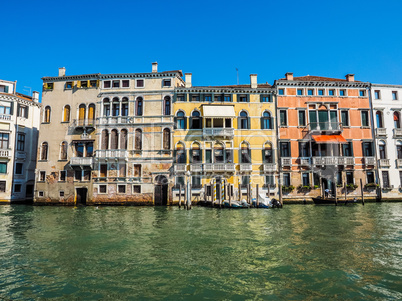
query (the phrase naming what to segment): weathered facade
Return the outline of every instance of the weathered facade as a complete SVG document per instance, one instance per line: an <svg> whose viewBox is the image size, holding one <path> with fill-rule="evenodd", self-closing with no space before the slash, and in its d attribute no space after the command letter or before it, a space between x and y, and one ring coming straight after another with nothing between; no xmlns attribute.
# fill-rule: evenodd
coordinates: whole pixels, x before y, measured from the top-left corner
<svg viewBox="0 0 402 301"><path fill-rule="evenodd" d="M37 141L38 137L40 108L38 92L33 92L33 97L25 95L16 92L16 82L0 80L0 202L5 203L32 202L34 193L35 173Z"/></svg>
<svg viewBox="0 0 402 301"><path fill-rule="evenodd" d="M345 193L347 198L361 197L360 179L365 187L364 194L369 198L376 198L376 192L375 186L376 180L375 165L376 165L369 93L370 83L354 81L354 75L350 74L344 79L337 79L313 76L293 77L293 73L287 73L286 78L274 81L277 92L277 104L279 151L282 192L285 201L297 201L309 199L321 195L324 189L330 190L331 194L344 197Z"/></svg>
<svg viewBox="0 0 402 301"><path fill-rule="evenodd" d="M198 87L192 86L192 74L186 74L186 86L176 88L174 106L175 123L174 140L174 164L172 172L175 183L173 194L175 203L179 198L179 189L190 181L192 201L196 202L203 198L202 190L208 195L214 194L218 200L228 199L229 195L236 197L239 186L245 195L247 184L251 183L254 189L258 183L261 193L267 193L269 188L271 195L275 195L277 191L276 180L277 175L275 113L274 90L269 84L257 84L257 75L250 75L250 85L245 85ZM222 184L231 184L229 190L222 189ZM212 192L214 186L217 193Z"/></svg>

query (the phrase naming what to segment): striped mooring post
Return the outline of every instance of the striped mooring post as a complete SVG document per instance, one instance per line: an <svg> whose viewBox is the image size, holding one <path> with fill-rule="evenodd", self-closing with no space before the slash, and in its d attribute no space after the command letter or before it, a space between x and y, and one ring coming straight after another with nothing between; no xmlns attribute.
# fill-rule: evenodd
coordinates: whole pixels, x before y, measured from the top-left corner
<svg viewBox="0 0 402 301"><path fill-rule="evenodd" d="M214 191L214 199L212 203L212 207L214 207L214 203L215 205L217 195L216 190L216 181L217 180L213 179Z"/></svg>
<svg viewBox="0 0 402 301"><path fill-rule="evenodd" d="M220 207L221 207L224 201L224 195L225 187L224 180L222 180L221 183L221 194L220 203Z"/></svg>

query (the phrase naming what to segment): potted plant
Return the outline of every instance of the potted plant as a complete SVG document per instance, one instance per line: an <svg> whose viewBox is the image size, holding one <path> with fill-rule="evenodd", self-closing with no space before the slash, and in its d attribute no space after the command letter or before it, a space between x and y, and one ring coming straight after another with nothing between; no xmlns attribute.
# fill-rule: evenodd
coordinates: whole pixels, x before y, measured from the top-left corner
<svg viewBox="0 0 402 301"><path fill-rule="evenodd" d="M287 193L289 193L293 191L295 187L292 185L288 185L290 186L282 186L282 192Z"/></svg>
<svg viewBox="0 0 402 301"><path fill-rule="evenodd" d="M348 184L346 185L347 189L354 190L359 187L358 186L358 185L351 183L352 184Z"/></svg>

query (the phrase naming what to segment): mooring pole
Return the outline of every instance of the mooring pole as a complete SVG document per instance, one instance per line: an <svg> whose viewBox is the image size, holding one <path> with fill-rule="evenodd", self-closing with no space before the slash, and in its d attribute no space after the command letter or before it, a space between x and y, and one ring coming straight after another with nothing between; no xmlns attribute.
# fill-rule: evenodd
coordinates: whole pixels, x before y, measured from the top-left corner
<svg viewBox="0 0 402 301"><path fill-rule="evenodd" d="M181 185L179 185L179 208L181 208Z"/></svg>
<svg viewBox="0 0 402 301"><path fill-rule="evenodd" d="M231 184L227 184L229 185L229 207L231 207L231 202L232 192L231 194L232 191L231 186L232 188ZM234 193L234 189L233 187L233 191Z"/></svg>
<svg viewBox="0 0 402 301"><path fill-rule="evenodd" d="M256 184L256 207L259 208L259 184Z"/></svg>
<svg viewBox="0 0 402 301"><path fill-rule="evenodd" d="M347 202L347 193L346 180L344 183L344 190L345 202L345 206Z"/></svg>
<svg viewBox="0 0 402 301"><path fill-rule="evenodd" d="M191 209L192 202L191 197L192 199L192 189L190 183L190 181L188 181L189 191L188 204L187 208L188 210Z"/></svg>
<svg viewBox="0 0 402 301"><path fill-rule="evenodd" d="M282 192L282 184L279 184L279 199L281 207L283 207Z"/></svg>
<svg viewBox="0 0 402 301"><path fill-rule="evenodd" d="M360 179L361 194L362 200L362 205L364 205L364 195L362 183L362 179Z"/></svg>
<svg viewBox="0 0 402 301"><path fill-rule="evenodd" d="M187 188L188 190L187 185L184 185L184 209L186 209L187 203L187 196L188 198L187 192Z"/></svg>
<svg viewBox="0 0 402 301"><path fill-rule="evenodd" d="M241 189L241 185L239 182L238 187L238 198L239 204L241 201L242 194Z"/></svg>

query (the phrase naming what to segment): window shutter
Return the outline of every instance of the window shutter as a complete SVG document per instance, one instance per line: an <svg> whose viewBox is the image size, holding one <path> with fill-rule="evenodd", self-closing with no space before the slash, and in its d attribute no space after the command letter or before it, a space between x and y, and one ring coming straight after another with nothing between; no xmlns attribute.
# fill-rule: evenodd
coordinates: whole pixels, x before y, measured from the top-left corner
<svg viewBox="0 0 402 301"><path fill-rule="evenodd" d="M260 123L261 129L265 129L264 126L264 122L265 118L263 117L261 118L260 119Z"/></svg>
<svg viewBox="0 0 402 301"><path fill-rule="evenodd" d="M81 81L77 81L77 88L81 88Z"/></svg>
<svg viewBox="0 0 402 301"><path fill-rule="evenodd" d="M174 117L174 129L177 129L177 117Z"/></svg>
<svg viewBox="0 0 402 301"><path fill-rule="evenodd" d="M24 117L28 119L29 113L29 108L27 105L25 108L24 114L25 116Z"/></svg>
<svg viewBox="0 0 402 301"><path fill-rule="evenodd" d="M17 107L17 117L20 117L20 105L18 102Z"/></svg>
<svg viewBox="0 0 402 301"><path fill-rule="evenodd" d="M47 83L44 83L43 85L43 89L46 90L47 88Z"/></svg>
<svg viewBox="0 0 402 301"><path fill-rule="evenodd" d="M193 122L193 118L191 117L189 117L189 129L194 129Z"/></svg>
<svg viewBox="0 0 402 301"><path fill-rule="evenodd" d="M10 115L13 115L14 103L15 102L11 102L10 109Z"/></svg>
<svg viewBox="0 0 402 301"><path fill-rule="evenodd" d="M353 142L349 142L350 146L351 154L352 158L354 155L353 146Z"/></svg>
<svg viewBox="0 0 402 301"><path fill-rule="evenodd" d="M241 129L241 117L238 117L237 119L238 129Z"/></svg>
<svg viewBox="0 0 402 301"><path fill-rule="evenodd" d="M100 80L97 80L96 83L96 88L98 88L100 83Z"/></svg>
<svg viewBox="0 0 402 301"><path fill-rule="evenodd" d="M187 117L183 117L184 123L184 128L182 129L186 130L187 128L187 120L188 118Z"/></svg>
<svg viewBox="0 0 402 301"><path fill-rule="evenodd" d="M189 163L193 163L193 151L191 148L189 151Z"/></svg>
<svg viewBox="0 0 402 301"><path fill-rule="evenodd" d="M247 117L247 129L250 129L251 127L251 121L250 117Z"/></svg>
<svg viewBox="0 0 402 301"><path fill-rule="evenodd" d="M5 86L5 93L8 93L9 91L9 87L7 86Z"/></svg>

